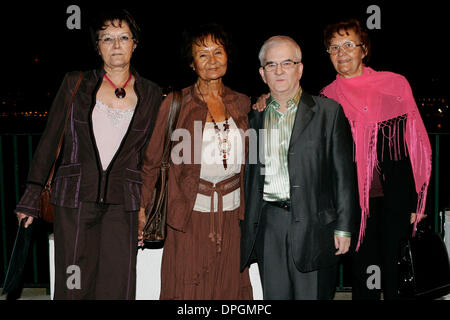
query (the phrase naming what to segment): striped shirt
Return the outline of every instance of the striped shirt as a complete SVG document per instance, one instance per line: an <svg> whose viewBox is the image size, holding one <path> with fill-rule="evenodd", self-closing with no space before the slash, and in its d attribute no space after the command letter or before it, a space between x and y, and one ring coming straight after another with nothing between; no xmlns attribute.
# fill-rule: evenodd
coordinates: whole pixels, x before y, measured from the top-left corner
<svg viewBox="0 0 450 320"><path fill-rule="evenodd" d="M296 95L287 102L288 110L284 113L279 112L280 104L271 97L268 97L264 122L264 126L267 131L264 139L266 153L265 156L265 175L263 199L266 201L285 201L290 200L290 184L288 166L288 153L291 135L294 124L296 114L301 97L302 89L300 88ZM336 230L334 232L335 236L351 238L351 232Z"/></svg>
<svg viewBox="0 0 450 320"><path fill-rule="evenodd" d="M264 128L266 129L265 142L265 175L263 199L266 201L285 201L290 199L290 187L288 165L288 152L291 135L299 102L301 97L302 90L300 87L295 96L287 102L287 110L283 113L279 112L280 105L272 96L268 97L264 122Z"/></svg>

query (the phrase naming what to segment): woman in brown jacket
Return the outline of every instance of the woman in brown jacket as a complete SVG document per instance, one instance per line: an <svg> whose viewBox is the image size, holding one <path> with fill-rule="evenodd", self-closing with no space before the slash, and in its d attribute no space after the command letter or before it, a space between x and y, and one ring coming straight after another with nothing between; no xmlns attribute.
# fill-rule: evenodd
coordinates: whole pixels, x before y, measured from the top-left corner
<svg viewBox="0 0 450 320"><path fill-rule="evenodd" d="M72 104L68 106L80 72L69 72L65 77L52 105L46 127L33 157L25 191L15 210L19 220L26 219L27 226L40 217L39 198L54 161L59 139L64 129L64 144L61 150L60 163L54 175L51 202L55 207L54 228L55 250L55 300L64 299L110 299L114 300L135 299L136 283L136 253L141 175L139 170L144 149L152 130L161 100L161 91L156 84L140 76L131 65L131 57L139 41L139 29L134 19L127 11L120 9L104 10L93 22L91 31L96 49L102 60L100 69L85 72ZM64 120L69 111L67 125Z"/></svg>
<svg viewBox="0 0 450 320"><path fill-rule="evenodd" d="M198 78L195 84L182 90L182 100L181 109L176 128L172 136L173 146L170 160L168 202L168 233L164 248L161 272L161 299L252 299L252 291L247 268L240 274L239 264L240 254L240 235L239 220L243 219L244 210L243 201L243 173L246 145L243 134L248 128L247 114L250 109L250 101L247 96L233 91L224 85L222 79L226 72L228 59L228 37L218 25L208 25L200 27L187 38L187 53L190 60L190 66L196 73ZM144 157L142 196L140 215L140 230L142 230L146 207L150 204L161 161L163 146L161 134L154 134L151 138ZM164 133L173 96L170 94L162 103L155 127L155 133Z"/></svg>

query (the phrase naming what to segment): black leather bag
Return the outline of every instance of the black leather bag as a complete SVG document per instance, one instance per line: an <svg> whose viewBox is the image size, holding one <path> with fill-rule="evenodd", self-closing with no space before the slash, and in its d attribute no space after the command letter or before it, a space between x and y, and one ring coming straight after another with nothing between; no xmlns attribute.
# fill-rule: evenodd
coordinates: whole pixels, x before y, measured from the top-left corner
<svg viewBox="0 0 450 320"><path fill-rule="evenodd" d="M143 240L145 245L151 247L162 247L166 238L166 233L167 229L166 225L168 193L168 172L170 165L169 157L172 143L171 142L171 137L172 133L175 128L180 110L181 102L181 92L175 91L173 93L173 98L169 114L165 137L165 142L160 172L153 194L152 203L146 210L146 223L143 229Z"/></svg>
<svg viewBox="0 0 450 320"><path fill-rule="evenodd" d="M2 294L8 294L7 300L14 300L19 298L21 294L23 283L23 276L25 269L26 263L29 253L29 249L32 239L32 231L35 223L30 224L26 229L24 226L27 218L23 218L18 228L11 256L5 278L3 286Z"/></svg>
<svg viewBox="0 0 450 320"><path fill-rule="evenodd" d="M403 239L400 245L400 254L398 262L399 268L399 286L398 291L400 295L406 298L417 299L435 299L441 297L450 293L450 263L448 253L444 242L439 234L431 230L431 228L419 224L420 228L417 229L416 236Z"/></svg>

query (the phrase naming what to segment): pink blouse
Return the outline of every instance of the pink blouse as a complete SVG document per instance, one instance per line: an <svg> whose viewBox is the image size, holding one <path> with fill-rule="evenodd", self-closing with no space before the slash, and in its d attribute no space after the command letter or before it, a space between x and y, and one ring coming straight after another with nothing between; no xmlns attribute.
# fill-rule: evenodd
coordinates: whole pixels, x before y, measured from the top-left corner
<svg viewBox="0 0 450 320"><path fill-rule="evenodd" d="M106 170L119 147L127 131L135 109L124 110L112 108L101 101L97 99L92 115L93 130L95 138L103 169Z"/></svg>

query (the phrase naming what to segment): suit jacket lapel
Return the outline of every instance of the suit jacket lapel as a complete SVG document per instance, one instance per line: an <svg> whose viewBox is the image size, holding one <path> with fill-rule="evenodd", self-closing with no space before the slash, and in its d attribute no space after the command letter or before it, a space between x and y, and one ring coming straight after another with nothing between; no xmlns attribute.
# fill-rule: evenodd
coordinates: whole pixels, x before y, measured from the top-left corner
<svg viewBox="0 0 450 320"><path fill-rule="evenodd" d="M315 103L311 96L307 93L303 91L298 108L295 119L290 141L290 146L299 138L301 134L308 125L314 115L314 111L312 109Z"/></svg>
<svg viewBox="0 0 450 320"><path fill-rule="evenodd" d="M259 165L258 171L260 178L260 190L259 190L262 196L263 193L265 176L265 165L266 161L265 156L266 156L265 145L265 137L267 134L267 132L264 124L265 122L266 109L262 112L260 112L259 123L259 128L262 129L261 132L262 133L258 132L258 136L261 138L261 142L258 138L259 143L258 144L258 157L261 157L261 160L265 162L258 161Z"/></svg>
<svg viewBox="0 0 450 320"><path fill-rule="evenodd" d="M256 130L257 140L257 161L255 169L256 170L255 174L257 175L258 185L258 190L262 197L264 182L264 176L262 173L264 169L265 165L262 161L264 161L264 138L263 134L264 130L264 121L266 110L262 112L254 111L253 109L252 114L252 118L250 121L250 125L253 130ZM250 148L254 151L253 147Z"/></svg>

